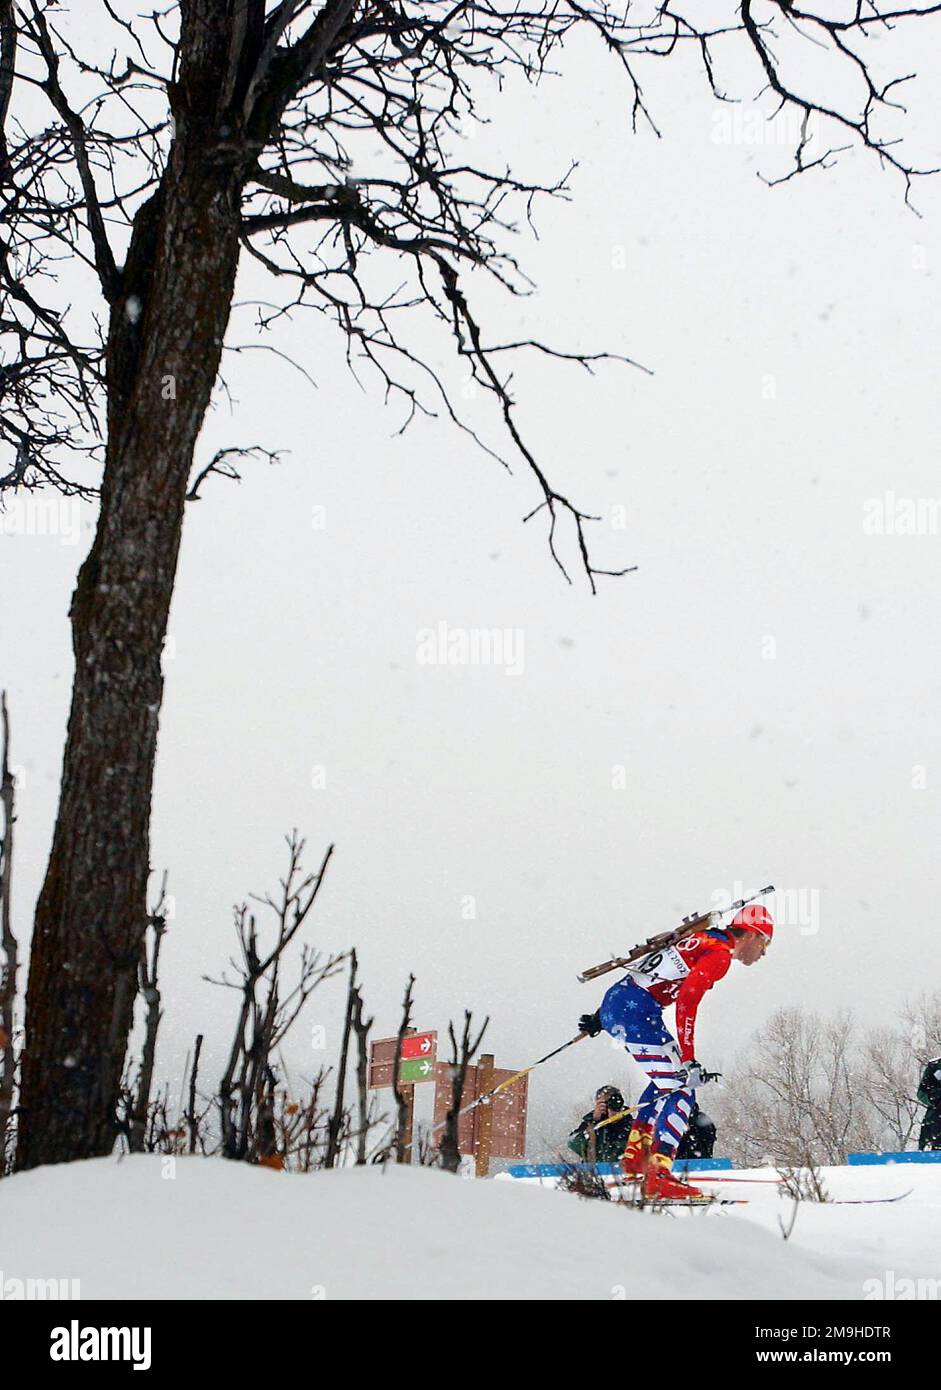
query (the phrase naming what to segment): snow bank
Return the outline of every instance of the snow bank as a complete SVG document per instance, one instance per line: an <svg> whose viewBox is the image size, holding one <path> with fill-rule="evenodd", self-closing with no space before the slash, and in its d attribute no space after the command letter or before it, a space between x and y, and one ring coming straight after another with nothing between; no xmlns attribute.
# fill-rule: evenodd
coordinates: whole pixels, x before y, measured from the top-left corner
<svg viewBox="0 0 941 1390"><path fill-rule="evenodd" d="M751 1219L752 1206L652 1214L620 1209L527 1184L465 1180L421 1168L372 1168L294 1176L211 1159L142 1157L105 1159L41 1169L0 1181L0 1269L3 1279L79 1279L81 1298L495 1299L768 1298L862 1298L865 1280L882 1271L887 1255L884 1232L905 1204L891 1208L847 1207L801 1212L794 1238L786 1243L774 1228L771 1203L781 1200L767 1191ZM825 1223L818 1249L800 1241L820 1219ZM924 1239L937 1249L938 1211Z"/></svg>

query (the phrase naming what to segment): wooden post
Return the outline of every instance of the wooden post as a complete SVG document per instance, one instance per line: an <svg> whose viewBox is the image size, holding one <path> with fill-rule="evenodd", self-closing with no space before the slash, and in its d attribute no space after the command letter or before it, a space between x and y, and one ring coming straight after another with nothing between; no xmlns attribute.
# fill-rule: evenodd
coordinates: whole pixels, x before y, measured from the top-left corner
<svg viewBox="0 0 941 1390"><path fill-rule="evenodd" d="M404 1162L409 1165L412 1161L412 1151L414 1116L415 1098L415 1084L407 1083L401 1088L405 1092L406 1110L404 1137Z"/></svg>
<svg viewBox="0 0 941 1390"><path fill-rule="evenodd" d="M487 1177L489 1173L491 1153L493 1113L493 1102L478 1105L476 1112L475 1141L475 1172L477 1177ZM493 1086L494 1054L482 1054L479 1059L476 1071L476 1096L485 1095Z"/></svg>
<svg viewBox="0 0 941 1390"><path fill-rule="evenodd" d="M400 1083L396 1075L393 1075L393 1090L396 1097L401 1096L404 1106L404 1117L402 1153L402 1163L411 1165L414 1120L415 1088L414 1083ZM401 1034L402 1039L413 1036L417 1033L417 1029L413 1027L406 1027ZM401 1065L401 1059L397 1052L394 1064Z"/></svg>

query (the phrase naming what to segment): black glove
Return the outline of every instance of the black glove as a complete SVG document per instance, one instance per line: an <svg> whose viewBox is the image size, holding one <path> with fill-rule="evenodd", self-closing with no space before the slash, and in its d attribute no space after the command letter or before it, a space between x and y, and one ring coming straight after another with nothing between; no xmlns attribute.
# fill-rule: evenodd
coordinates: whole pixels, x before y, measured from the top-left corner
<svg viewBox="0 0 941 1390"><path fill-rule="evenodd" d="M602 1026L599 1014L596 1012L591 1014L583 1014L579 1020L579 1031L591 1037L597 1036L602 1030Z"/></svg>

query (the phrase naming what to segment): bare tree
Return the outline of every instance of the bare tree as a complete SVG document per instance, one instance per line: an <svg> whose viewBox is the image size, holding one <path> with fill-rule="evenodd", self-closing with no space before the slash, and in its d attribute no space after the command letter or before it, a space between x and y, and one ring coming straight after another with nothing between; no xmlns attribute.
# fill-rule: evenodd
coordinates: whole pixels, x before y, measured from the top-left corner
<svg viewBox="0 0 941 1390"><path fill-rule="evenodd" d="M858 1030L851 1013L843 1011L823 1025L822 1032L823 1049L821 1075L814 1089L812 1115L826 1162L844 1164L850 1151L871 1149L878 1146L879 1132L874 1123L864 1081Z"/></svg>
<svg viewBox="0 0 941 1390"><path fill-rule="evenodd" d="M331 1131L328 1119L329 1112L321 1097L329 1076L330 1069L322 1066L311 1080L304 1100L294 1099L285 1088L281 1091L275 1120L277 1136L274 1148L280 1161L276 1165L303 1172L316 1168L333 1166L329 1145ZM338 1123L338 1130L341 1140L350 1127L349 1110L342 1110Z"/></svg>
<svg viewBox="0 0 941 1390"><path fill-rule="evenodd" d="M712 1106L728 1153L743 1165L772 1161L787 1166L801 1167L810 1162L844 1164L848 1150L872 1148L877 1135L863 1080L863 1073L852 1016L843 1013L828 1021L797 1006L776 1011L749 1043L746 1060L730 1071L728 1091Z"/></svg>
<svg viewBox="0 0 941 1390"><path fill-rule="evenodd" d="M357 1038L358 1117L343 1101L339 1086L330 1105L325 1101L334 1068L326 1064L297 1088L292 1082L280 1045L315 987L338 972L347 953L322 959L307 948L302 949L296 987L283 998L279 982L284 977L285 953L311 912L332 853L331 846L316 874L303 869L304 843L295 831L287 839L290 863L277 893L251 899L276 914L277 928L271 951L262 959L259 943L261 934L247 903L234 909L242 960L233 963L241 981L213 981L239 990L242 998L233 1042L216 1095L200 1095L199 1077L204 1035L199 1033L184 1063L176 1121L172 1121L169 1085L154 1086L157 1032L161 1016L158 984L160 948L166 925L166 875L151 917L154 944L141 963L141 991L147 1005L141 1063L134 1078L134 1063L127 1062L120 1086L117 1127L130 1152L219 1154L276 1169L304 1172L335 1165L339 1157L355 1151L357 1163L365 1163L371 1137L389 1121L368 1095L366 1038L374 1020L364 1019L355 952L351 952L351 982L347 1002L350 1029L340 1048L347 1048L354 1031Z"/></svg>
<svg viewBox="0 0 941 1390"><path fill-rule="evenodd" d="M904 1031L887 1027L869 1030L862 1042L861 1075L866 1098L884 1128L884 1134L880 1147L904 1151L918 1128L920 1109L916 1096L920 1073L914 1051Z"/></svg>
<svg viewBox="0 0 941 1390"><path fill-rule="evenodd" d="M350 975L346 1011L337 1074L336 1092L334 1109L329 1126L327 1152L325 1166L331 1167L335 1165L340 1146L340 1136L344 1111L344 1097L348 1052L357 992L356 986L357 958L355 948L350 955Z"/></svg>
<svg viewBox="0 0 941 1390"><path fill-rule="evenodd" d="M303 867L304 842L295 831L287 838L289 865L277 896L253 897L275 915L276 937L269 952L260 949L256 919L246 902L235 908L234 917L241 959L230 962L239 977L238 982L224 977L210 982L237 990L242 998L229 1056L218 1092L223 1154L234 1159L272 1158L274 1135L274 1071L270 1060L315 988L338 971L345 955L330 955L325 959L305 945L302 950L297 982L282 998L281 970L284 954L305 922L317 898L334 848L330 845L317 873L307 873Z"/></svg>
<svg viewBox="0 0 941 1390"><path fill-rule="evenodd" d="M131 1152L144 1152L146 1131L156 1057L156 1046L161 1016L161 1001L159 987L159 960L161 945L166 929L166 874L164 874L158 901L150 915L148 924L152 937L151 951L148 957L146 935L143 942L139 973L139 990L145 1005L145 1032L137 1089L130 1117L129 1144Z"/></svg>
<svg viewBox="0 0 941 1390"><path fill-rule="evenodd" d="M455 1034L453 1022L449 1021L448 1031L451 1048L450 1075L451 1085L451 1102L447 1113L440 1145L441 1165L446 1171L455 1172L459 1170L461 1158L458 1146L459 1115L470 1061L479 1048L489 1023L488 1015L476 1036L472 1037L472 1012L465 1010L461 1039L459 1045Z"/></svg>
<svg viewBox="0 0 941 1390"><path fill-rule="evenodd" d="M920 1126L921 1108L916 1095L921 1075L928 1060L941 1054L941 991L927 992L906 1003L896 1024L867 1030L861 1046L862 1082L868 1102L883 1131L881 1147L903 1150L911 1144Z"/></svg>
<svg viewBox="0 0 941 1390"><path fill-rule="evenodd" d="M929 1060L941 1055L941 989L924 993L907 1003L903 1012L903 1026L916 1068L920 1072Z"/></svg>
<svg viewBox="0 0 941 1390"><path fill-rule="evenodd" d="M773 1161L787 1167L805 1168L812 1163L842 1163L852 1150L903 1150L910 1146L919 1125L921 1108L915 1094L926 1060L941 1053L941 991L907 1002L896 1024L861 1031L845 1011L828 1020L797 1007L777 1011L749 1044L745 1059L729 1072L729 1088L710 1106L722 1130L724 1151L743 1165Z"/></svg>
<svg viewBox="0 0 941 1390"><path fill-rule="evenodd" d="M358 987L354 992L351 1022L357 1041L357 1084L358 1118L356 1160L358 1166L366 1164L367 1142L370 1125L370 1112L368 1092L368 1066L367 1047L368 1035L374 1021L373 1017L364 1020L363 1011L363 1001L361 992Z"/></svg>
<svg viewBox="0 0 941 1390"><path fill-rule="evenodd" d="M410 974L403 999L401 1019L397 1035L395 1056L393 1061L392 1084L397 1114L397 1120L393 1146L396 1162L400 1164L411 1161L411 1143L410 1122L412 1094L406 1092L400 1078L403 1044L405 1038L411 1030L411 1017L413 988L415 981L414 975Z"/></svg>
<svg viewBox="0 0 941 1390"><path fill-rule="evenodd" d="M508 249L510 235L543 197L567 195L566 174L547 184L469 161L463 136L478 118L479 92L513 74L535 83L551 70L571 35L586 30L624 74L632 120L655 126L640 79L645 65L691 50L716 98L728 99L721 76L727 62L801 118L792 174L827 166L847 141L864 146L909 187L920 170L897 143L900 77L883 73L897 29L939 9L873 0L849 6L845 17L791 0L719 0L691 18L681 0L638 9L598 0L503 5L485 0L179 0L142 17L110 0L84 4L72 18L52 0L0 0L0 321L5 363L0 381L0 485L13 489L51 485L100 503L95 541L80 571L70 610L75 670L58 811L48 867L37 905L28 986L17 1163L22 1168L110 1151L145 928L151 798L162 685L160 657L177 567L185 503L209 477L195 449L223 356L240 256L270 271L276 302L260 316L266 327L297 305L313 308L337 326L352 368L369 370L408 420L438 411L466 430L445 381L409 336L412 323L438 323L493 406L509 447L528 473L553 556L568 579L573 559L593 589L599 576L626 572L588 548L589 514L560 491L526 439L511 388L513 358L540 352L592 369L605 355L492 335L473 306L481 279L523 293L530 284ZM800 55L823 50L836 71L806 75Z"/></svg>
<svg viewBox="0 0 941 1390"><path fill-rule="evenodd" d="M197 1094L199 1065L204 1036L201 1032L195 1039L193 1058L189 1078L188 1101L185 1116L188 1133L188 1151L191 1155L196 1152L199 1123L199 1116L197 1112Z"/></svg>
<svg viewBox="0 0 941 1390"><path fill-rule="evenodd" d="M0 945L3 951L3 964L0 973L0 1177L6 1171L8 1136L11 1127L16 1070L16 1002L18 963L18 947L12 924L12 879L15 813L15 781L9 762L10 728L6 694L4 690L0 695L0 807L3 813L3 826L0 838Z"/></svg>

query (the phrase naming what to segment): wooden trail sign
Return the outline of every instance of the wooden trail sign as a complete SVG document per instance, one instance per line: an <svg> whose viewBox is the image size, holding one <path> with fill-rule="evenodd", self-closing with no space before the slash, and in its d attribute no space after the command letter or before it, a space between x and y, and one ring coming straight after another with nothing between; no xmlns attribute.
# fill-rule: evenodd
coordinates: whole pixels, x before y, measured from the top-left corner
<svg viewBox="0 0 941 1390"><path fill-rule="evenodd" d="M463 1155L475 1155L477 1176L487 1176L491 1157L516 1158L525 1156L529 1075L525 1075L491 1100L458 1117L458 1148ZM517 1073L512 1069L494 1067L493 1054L482 1054L477 1065L468 1066L461 1103L462 1108ZM451 1066L438 1060L435 1070L436 1087L433 1125L437 1128L444 1125L452 1097Z"/></svg>

